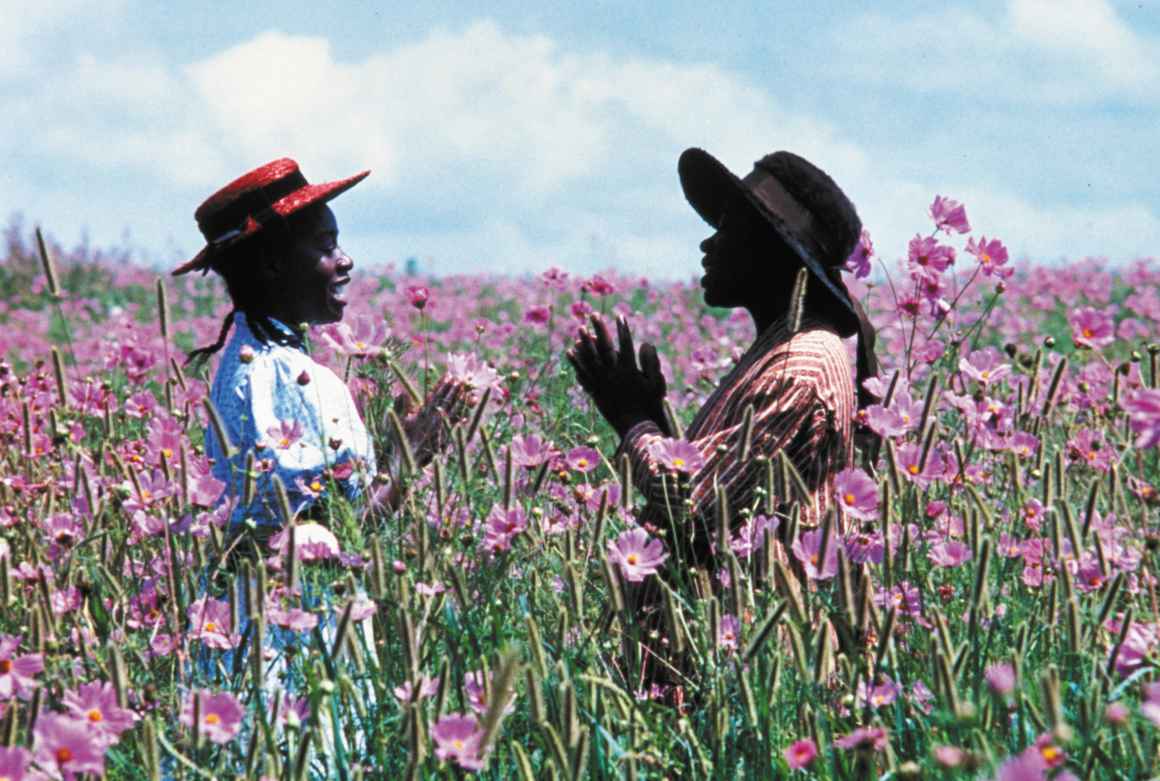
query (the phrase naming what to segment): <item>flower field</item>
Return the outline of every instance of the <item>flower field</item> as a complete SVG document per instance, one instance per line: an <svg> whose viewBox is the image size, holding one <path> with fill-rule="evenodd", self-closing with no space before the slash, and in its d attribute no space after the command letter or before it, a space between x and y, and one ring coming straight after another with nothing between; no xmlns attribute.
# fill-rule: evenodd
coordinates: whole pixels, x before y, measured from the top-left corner
<svg viewBox="0 0 1160 781"><path fill-rule="evenodd" d="M676 419L686 423L755 336L746 313L705 309L696 284L659 283L612 273L582 278L552 269L534 277L408 277L391 268L356 267L344 323L313 330L310 353L347 379L375 442L379 468L411 486L399 511L361 513L322 474L314 484L330 534L276 536L258 558L233 557L221 492L204 455L211 369L183 370L184 352L214 341L230 303L216 277L166 278L115 255L57 248L13 227L0 267L0 606L0 778L562 778L1082 778L1145 778L1160 774L1160 606L1154 574L1160 542L1160 264L1144 261L1114 269L1093 259L1046 267L1010 257L1002 241L973 232L961 204L938 197L909 247L873 247L867 235L849 264L848 282L878 327L879 403L864 410L856 462L836 477L837 512L816 529L798 523L793 470L778 454L744 453L765 463L766 481L755 507L728 507L717 527L718 572L679 571L669 556L668 530L635 525L640 500L625 483L614 434L581 394L563 354L590 313L625 317L638 341L657 345ZM425 394L444 375L469 388L471 408L434 461L422 470L392 442L395 397ZM641 654L653 647L670 651L679 682L651 686L641 675ZM635 614L632 594L651 579L664 581L663 623ZM696 453L671 442L657 461L675 473L695 467ZM268 446L294 440L294 422L287 420Z"/></svg>

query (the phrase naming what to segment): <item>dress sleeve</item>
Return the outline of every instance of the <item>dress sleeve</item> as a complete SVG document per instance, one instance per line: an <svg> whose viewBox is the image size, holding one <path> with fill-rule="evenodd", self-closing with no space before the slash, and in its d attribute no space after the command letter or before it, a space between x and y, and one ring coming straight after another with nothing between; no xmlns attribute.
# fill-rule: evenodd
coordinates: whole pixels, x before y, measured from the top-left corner
<svg viewBox="0 0 1160 781"><path fill-rule="evenodd" d="M669 525L670 511L675 520L680 508L688 507L682 526L692 522L693 549L697 556L703 556L712 542L716 519L715 484L725 491L732 513L753 506L756 488L764 480L764 466L754 458L760 454L770 458L782 449L804 475L815 473L814 463L825 444L827 415L809 376L784 379L766 388L742 394L742 398L727 401L730 411L720 426L690 441L702 455L705 463L698 472L679 481L659 468L650 451L663 436L653 422L640 423L627 432L621 450L629 455L635 485L647 501L642 518L664 528ZM743 461L740 456L743 445L745 408L751 403L754 409L753 431L750 456Z"/></svg>

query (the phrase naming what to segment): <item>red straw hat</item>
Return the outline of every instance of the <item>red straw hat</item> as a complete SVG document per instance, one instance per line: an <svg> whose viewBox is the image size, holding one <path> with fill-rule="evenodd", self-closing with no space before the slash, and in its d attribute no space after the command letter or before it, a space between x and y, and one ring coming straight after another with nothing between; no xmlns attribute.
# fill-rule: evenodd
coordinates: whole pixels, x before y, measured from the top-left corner
<svg viewBox="0 0 1160 781"><path fill-rule="evenodd" d="M214 193L196 209L195 219L208 244L192 259L170 272L177 275L200 269L208 269L214 251L233 245L260 232L267 224L287 217L310 206L327 202L349 189L369 175L369 170L341 180L309 185L294 159L281 158L248 172Z"/></svg>

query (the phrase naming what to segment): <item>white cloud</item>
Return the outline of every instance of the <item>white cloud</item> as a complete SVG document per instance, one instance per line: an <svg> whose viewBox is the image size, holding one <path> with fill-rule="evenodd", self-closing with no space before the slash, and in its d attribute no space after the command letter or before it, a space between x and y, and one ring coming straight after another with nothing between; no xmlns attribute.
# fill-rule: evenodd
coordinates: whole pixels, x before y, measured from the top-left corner
<svg viewBox="0 0 1160 781"><path fill-rule="evenodd" d="M906 154L907 138L886 149L856 142L853 129L784 106L766 87L716 65L576 51L546 36L513 34L486 20L458 30L439 30L406 45L351 59L324 37L265 32L184 66L132 49L110 58L76 56L9 107L14 121L0 131L0 141L58 162L112 172L132 171L138 186L103 206L122 221L153 220L153 235L192 237L189 216L198 200L247 168L285 154L298 158L310 179L339 177L370 166L375 174L348 200L360 221L344 225L346 235L367 240L359 259L400 260L409 255L434 256L437 269L497 268L527 272L555 264L586 272L614 265L655 276L688 277L696 271L704 228L680 195L675 159L685 146L704 146L742 176L760 156L777 148L790 148L821 164L848 190L885 257L904 252L907 238L927 228L926 210L936 186L921 175L899 176L891 163ZM1083 63L1100 63L1123 90L1142 89L1121 74L1120 49L1141 42L1112 17L1093 12L1094 44L1068 47L1074 27L1057 20L1037 27L1034 0L1017 0L1005 25L953 8L904 23L870 15L843 65L922 89L947 89L1012 79L1028 45L1058 58L1075 48ZM978 190L963 170L957 177L942 170L938 191L964 200L978 229L1043 258L1093 246L1112 256L1160 245L1160 223L1153 209L1130 203L1077 208L1037 204L1010 189ZM189 197L184 209L158 215L159 193L176 189ZM779 72L762 74L776 84Z"/></svg>
<svg viewBox="0 0 1160 781"><path fill-rule="evenodd" d="M1007 0L1005 13L993 14L950 5L903 19L881 11L873 11L854 18L833 33L838 68L849 78L882 86L899 86L926 93L957 93L968 99L1004 99L1012 103L1062 105L1107 102L1110 98L1156 107L1160 43L1131 29L1105 0Z"/></svg>

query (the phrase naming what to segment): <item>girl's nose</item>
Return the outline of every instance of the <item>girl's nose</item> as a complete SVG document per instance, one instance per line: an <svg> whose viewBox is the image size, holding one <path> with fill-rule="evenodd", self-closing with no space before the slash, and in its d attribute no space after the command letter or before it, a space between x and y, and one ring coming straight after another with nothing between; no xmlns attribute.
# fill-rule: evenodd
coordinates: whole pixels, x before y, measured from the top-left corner
<svg viewBox="0 0 1160 781"><path fill-rule="evenodd" d="M354 266L354 261L341 249L339 250L340 256L337 265L338 270L345 273L350 271Z"/></svg>
<svg viewBox="0 0 1160 781"><path fill-rule="evenodd" d="M702 252L708 253L714 245L717 235L713 234L705 239L700 243L700 248Z"/></svg>

